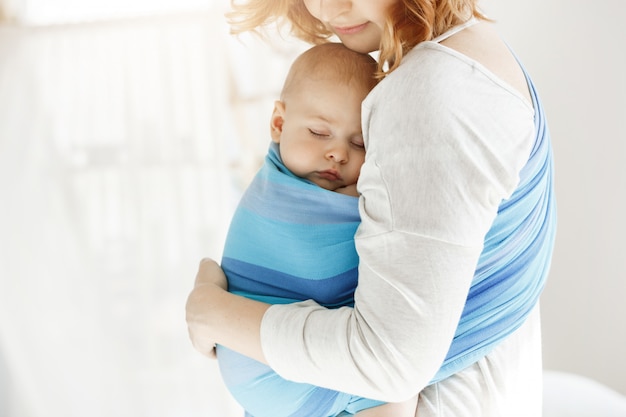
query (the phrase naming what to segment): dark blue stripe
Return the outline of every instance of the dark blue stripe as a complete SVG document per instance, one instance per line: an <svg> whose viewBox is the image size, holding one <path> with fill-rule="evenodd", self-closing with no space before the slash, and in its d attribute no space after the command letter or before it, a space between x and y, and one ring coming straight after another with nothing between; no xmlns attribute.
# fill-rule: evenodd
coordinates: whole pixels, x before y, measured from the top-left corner
<svg viewBox="0 0 626 417"><path fill-rule="evenodd" d="M335 276L317 280L308 279L284 273L271 269L225 257L222 261L222 267L228 277L229 291L244 295L250 298L255 298L265 296L284 298L286 303L311 299L327 307L335 307L343 305L353 305L353 295L357 282L357 267Z"/></svg>

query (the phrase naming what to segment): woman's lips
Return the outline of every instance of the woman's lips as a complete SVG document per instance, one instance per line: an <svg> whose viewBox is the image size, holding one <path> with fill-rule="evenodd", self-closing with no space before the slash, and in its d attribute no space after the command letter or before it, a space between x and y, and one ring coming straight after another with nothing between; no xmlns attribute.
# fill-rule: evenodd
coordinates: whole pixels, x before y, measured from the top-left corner
<svg viewBox="0 0 626 417"><path fill-rule="evenodd" d="M334 26L333 27L334 32L338 35L349 35L357 33L363 30L367 26L369 22L367 22L362 24L353 26L340 27Z"/></svg>

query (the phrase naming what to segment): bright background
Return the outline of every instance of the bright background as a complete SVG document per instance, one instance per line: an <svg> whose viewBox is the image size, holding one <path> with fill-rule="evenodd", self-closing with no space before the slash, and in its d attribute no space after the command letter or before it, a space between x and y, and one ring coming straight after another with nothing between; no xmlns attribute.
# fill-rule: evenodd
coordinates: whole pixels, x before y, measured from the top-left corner
<svg viewBox="0 0 626 417"><path fill-rule="evenodd" d="M195 353L187 339L183 307L200 258L208 256L219 258L225 231L237 197L258 165L268 143L267 121L289 63L305 46L293 40L278 40L268 44L250 37L230 38L223 18L226 0L1 0L6 23L0 26L0 417L129 417L242 416L223 388L214 364ZM551 277L543 299L545 367L587 375L626 394L625 332L626 260L624 252L626 179L624 163L626 136L625 30L619 19L619 0L597 0L590 14L589 3L576 0L509 2L485 0L484 6L531 73L545 102L556 154L559 230Z"/></svg>

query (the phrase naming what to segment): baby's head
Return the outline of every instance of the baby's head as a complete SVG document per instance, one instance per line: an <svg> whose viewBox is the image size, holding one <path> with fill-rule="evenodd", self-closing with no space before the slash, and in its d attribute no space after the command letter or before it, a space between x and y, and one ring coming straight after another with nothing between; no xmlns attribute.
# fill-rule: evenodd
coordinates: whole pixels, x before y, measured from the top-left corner
<svg viewBox="0 0 626 417"><path fill-rule="evenodd" d="M338 43L329 43L315 46L306 51L295 60L285 81L280 100L276 102L271 121L272 140L280 145L280 154L284 164L296 175L305 178L322 187L333 191L356 183L365 154L361 125L361 102L376 84L377 63L371 56L355 52Z"/></svg>
<svg viewBox="0 0 626 417"><path fill-rule="evenodd" d="M359 53L349 49L340 43L325 43L313 47L300 54L293 63L285 80L281 94L281 101L292 92L298 92L302 87L301 82L313 79L323 82L349 85L369 91L376 85L377 81L376 75L377 63L370 55Z"/></svg>

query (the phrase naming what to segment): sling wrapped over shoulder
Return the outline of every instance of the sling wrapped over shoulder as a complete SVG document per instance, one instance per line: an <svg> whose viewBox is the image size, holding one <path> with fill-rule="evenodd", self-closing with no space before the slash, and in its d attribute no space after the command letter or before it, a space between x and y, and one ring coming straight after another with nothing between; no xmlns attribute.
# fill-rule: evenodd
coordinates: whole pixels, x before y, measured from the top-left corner
<svg viewBox="0 0 626 417"><path fill-rule="evenodd" d="M520 173L520 183L511 197L500 204L496 218L485 239L484 245L457 330L445 361L431 382L437 382L472 364L490 352L500 341L520 327L537 304L548 275L556 231L556 209L553 180L553 159L550 136L543 108L531 79L525 74L535 110L535 142L527 163Z"/></svg>

